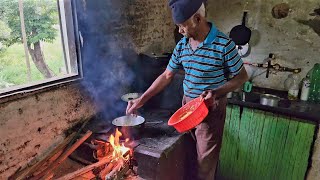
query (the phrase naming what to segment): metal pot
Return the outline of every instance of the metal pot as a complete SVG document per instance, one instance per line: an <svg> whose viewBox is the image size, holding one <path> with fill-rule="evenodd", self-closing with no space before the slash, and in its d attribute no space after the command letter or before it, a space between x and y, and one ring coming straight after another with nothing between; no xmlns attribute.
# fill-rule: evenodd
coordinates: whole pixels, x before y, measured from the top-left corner
<svg viewBox="0 0 320 180"><path fill-rule="evenodd" d="M280 97L270 94L261 94L260 97L260 104L274 107L277 107L280 100Z"/></svg>
<svg viewBox="0 0 320 180"><path fill-rule="evenodd" d="M145 128L145 125L150 124L158 124L163 123L163 121L145 122L145 120L143 117L139 116L125 115L127 116L122 116L117 118L112 121L112 124L118 128L122 133L124 138L135 139L136 139L140 138L144 128Z"/></svg>
<svg viewBox="0 0 320 180"><path fill-rule="evenodd" d="M122 133L124 138L135 139L137 139L141 133L143 128L144 128L145 120L143 117L139 116L136 116L128 115L126 116L122 116L117 118L112 121L112 124L118 128Z"/></svg>

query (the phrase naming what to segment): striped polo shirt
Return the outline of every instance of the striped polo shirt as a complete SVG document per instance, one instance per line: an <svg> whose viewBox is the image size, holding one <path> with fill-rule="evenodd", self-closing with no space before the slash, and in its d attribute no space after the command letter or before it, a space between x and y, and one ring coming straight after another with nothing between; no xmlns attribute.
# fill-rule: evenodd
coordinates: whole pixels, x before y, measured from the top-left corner
<svg viewBox="0 0 320 180"><path fill-rule="evenodd" d="M175 73L180 69L184 69L185 73L183 84L184 93L187 97L194 98L198 97L203 91L220 87L227 82L230 76L234 76L238 74L243 66L242 60L238 53L235 43L226 35L218 30L212 23L209 23L211 28L205 40L198 47L194 52L189 43L189 39L185 37L179 41L174 50L168 65L167 69Z"/></svg>

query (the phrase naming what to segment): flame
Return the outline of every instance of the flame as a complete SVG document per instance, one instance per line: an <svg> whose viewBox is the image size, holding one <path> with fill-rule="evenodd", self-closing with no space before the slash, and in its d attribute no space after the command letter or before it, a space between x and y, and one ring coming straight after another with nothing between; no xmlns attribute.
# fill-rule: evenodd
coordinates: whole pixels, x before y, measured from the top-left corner
<svg viewBox="0 0 320 180"><path fill-rule="evenodd" d="M113 153L112 155L115 160L118 160L120 158L127 160L128 156L127 157L123 157L123 155L129 151L130 151L130 148L124 146L124 144L123 142L120 146L120 140L119 140L122 135L122 134L117 128L114 136L112 133L109 138L109 142L113 148ZM126 139L125 142L128 142L129 140L130 139Z"/></svg>

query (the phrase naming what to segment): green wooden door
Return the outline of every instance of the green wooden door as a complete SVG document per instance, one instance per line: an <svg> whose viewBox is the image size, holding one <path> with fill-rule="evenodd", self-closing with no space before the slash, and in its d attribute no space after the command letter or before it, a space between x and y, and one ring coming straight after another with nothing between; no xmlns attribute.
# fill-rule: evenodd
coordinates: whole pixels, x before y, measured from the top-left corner
<svg viewBox="0 0 320 180"><path fill-rule="evenodd" d="M237 180L250 180L248 179L257 180L264 179L268 180L273 179L286 180L284 179L293 180L295 179L300 180L304 179L308 164L308 160L315 130L315 125L307 123L300 122L296 119L275 114L259 110L247 108L243 108L243 111L240 115L240 107L235 105L228 105L221 152L220 155L219 167L217 173L220 179Z"/></svg>

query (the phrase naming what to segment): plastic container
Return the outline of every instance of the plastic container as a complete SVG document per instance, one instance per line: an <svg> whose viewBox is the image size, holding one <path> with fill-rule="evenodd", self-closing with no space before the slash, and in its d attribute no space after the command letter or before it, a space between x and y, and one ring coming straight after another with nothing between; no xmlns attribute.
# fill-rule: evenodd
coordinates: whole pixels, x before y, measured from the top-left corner
<svg viewBox="0 0 320 180"><path fill-rule="evenodd" d="M305 101L309 100L308 99L309 94L310 90L310 81L311 83L309 76L310 75L306 75L306 77L302 80L302 84L301 91L300 100Z"/></svg>
<svg viewBox="0 0 320 180"><path fill-rule="evenodd" d="M289 74L285 81L284 82L284 87L286 91L288 91L293 81L293 76L292 78L293 74Z"/></svg>
<svg viewBox="0 0 320 180"><path fill-rule="evenodd" d="M291 100L296 100L298 99L299 89L300 89L299 86L299 77L298 73L294 73L292 76L292 82L290 84L288 91L288 99Z"/></svg>
<svg viewBox="0 0 320 180"><path fill-rule="evenodd" d="M318 103L320 103L320 64L318 63L316 63L313 68L312 70L311 77L310 91L308 101Z"/></svg>
<svg viewBox="0 0 320 180"><path fill-rule="evenodd" d="M178 132L182 133L192 129L202 122L208 114L208 109L203 99L199 97L198 97L189 102L176 111L171 117L168 122L168 126L173 126Z"/></svg>

